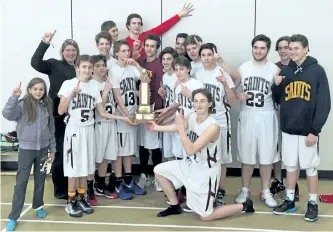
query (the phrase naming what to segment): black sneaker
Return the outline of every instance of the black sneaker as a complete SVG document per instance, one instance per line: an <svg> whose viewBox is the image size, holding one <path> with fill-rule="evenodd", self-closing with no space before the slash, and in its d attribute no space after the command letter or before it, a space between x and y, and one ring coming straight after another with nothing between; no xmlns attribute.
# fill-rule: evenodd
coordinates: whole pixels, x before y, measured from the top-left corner
<svg viewBox="0 0 333 232"><path fill-rule="evenodd" d="M290 201L289 199L285 199L285 201L279 206L274 208L273 211L274 214L281 215L287 213L291 213L296 211L295 201Z"/></svg>
<svg viewBox="0 0 333 232"><path fill-rule="evenodd" d="M294 201L297 202L299 201L299 187L297 183L296 184L295 188Z"/></svg>
<svg viewBox="0 0 333 232"><path fill-rule="evenodd" d="M305 215L305 220L310 222L314 222L318 220L318 204L317 204L314 202L308 202L307 207L307 211Z"/></svg>
<svg viewBox="0 0 333 232"><path fill-rule="evenodd" d="M226 191L223 189L219 189L217 193L217 195L214 203L214 207L216 207L220 206L225 205L225 201Z"/></svg>
<svg viewBox="0 0 333 232"><path fill-rule="evenodd" d="M247 198L245 202L241 204L243 204L243 212L250 213L254 213L255 211L254 206L253 208L253 203L251 199Z"/></svg>
<svg viewBox="0 0 333 232"><path fill-rule="evenodd" d="M283 183L283 182L280 181L276 179L274 179L274 180L271 184L270 191L273 196L277 196L276 195L282 198L284 198L286 193L286 189Z"/></svg>
<svg viewBox="0 0 333 232"><path fill-rule="evenodd" d="M172 215L177 215L182 213L182 209L180 205L181 204L176 204L178 205L170 205L166 210L162 211L157 214L157 217L164 217Z"/></svg>
<svg viewBox="0 0 333 232"><path fill-rule="evenodd" d="M92 209L91 207L85 198L80 198L82 199L78 200L78 205L85 214L92 214L94 211L93 207Z"/></svg>
<svg viewBox="0 0 333 232"><path fill-rule="evenodd" d="M65 211L72 217L82 217L83 213L81 209L78 204L78 201L77 200L73 200L69 202L68 202L65 208Z"/></svg>

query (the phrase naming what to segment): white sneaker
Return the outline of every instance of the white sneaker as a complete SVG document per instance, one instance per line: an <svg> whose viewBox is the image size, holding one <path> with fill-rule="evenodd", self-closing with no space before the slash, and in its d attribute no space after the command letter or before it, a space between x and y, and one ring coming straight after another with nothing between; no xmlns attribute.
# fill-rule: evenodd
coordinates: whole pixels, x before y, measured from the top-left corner
<svg viewBox="0 0 333 232"><path fill-rule="evenodd" d="M270 192L268 191L270 190L266 191L260 192L260 198L268 207L272 208L277 207L277 203Z"/></svg>
<svg viewBox="0 0 333 232"><path fill-rule="evenodd" d="M149 177L150 176L147 176L143 173L142 172L139 180L137 184L140 188L144 189L144 188L149 186L151 185L151 181Z"/></svg>
<svg viewBox="0 0 333 232"><path fill-rule="evenodd" d="M160 192L164 191L163 190L155 178L153 182L156 190L156 191Z"/></svg>
<svg viewBox="0 0 333 232"><path fill-rule="evenodd" d="M245 202L248 197L249 199L249 191L245 191L247 190L241 189L239 193L235 199L235 203L236 203L240 204Z"/></svg>

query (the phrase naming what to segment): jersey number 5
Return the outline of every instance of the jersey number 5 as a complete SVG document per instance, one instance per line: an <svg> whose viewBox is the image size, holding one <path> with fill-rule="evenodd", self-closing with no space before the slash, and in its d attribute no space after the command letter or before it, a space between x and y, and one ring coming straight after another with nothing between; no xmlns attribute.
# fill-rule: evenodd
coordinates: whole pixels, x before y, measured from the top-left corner
<svg viewBox="0 0 333 232"><path fill-rule="evenodd" d="M89 116L90 110L81 110L81 122L84 122L88 120L89 118Z"/></svg>
<svg viewBox="0 0 333 232"><path fill-rule="evenodd" d="M259 107L263 107L264 105L264 94L262 93L256 93L256 94L252 92L247 92L247 94L249 97L246 101L246 105L249 106L254 107L252 106Z"/></svg>

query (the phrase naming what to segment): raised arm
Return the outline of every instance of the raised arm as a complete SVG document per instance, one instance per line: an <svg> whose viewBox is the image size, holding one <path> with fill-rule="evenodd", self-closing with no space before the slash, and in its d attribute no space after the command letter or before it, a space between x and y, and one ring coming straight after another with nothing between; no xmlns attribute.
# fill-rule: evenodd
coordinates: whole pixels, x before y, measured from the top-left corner
<svg viewBox="0 0 333 232"><path fill-rule="evenodd" d="M19 121L22 116L22 106L19 105L19 98L22 93L21 88L21 81L19 85L15 90L14 88L12 96L8 99L8 100L2 112L4 118L5 118L10 121Z"/></svg>
<svg viewBox="0 0 333 232"><path fill-rule="evenodd" d="M45 33L43 39L43 41L41 41L38 47L33 55L31 59L31 65L36 71L49 75L51 71L51 64L49 60L43 60L45 53L50 45L50 43L54 35L56 31L54 31L54 33Z"/></svg>

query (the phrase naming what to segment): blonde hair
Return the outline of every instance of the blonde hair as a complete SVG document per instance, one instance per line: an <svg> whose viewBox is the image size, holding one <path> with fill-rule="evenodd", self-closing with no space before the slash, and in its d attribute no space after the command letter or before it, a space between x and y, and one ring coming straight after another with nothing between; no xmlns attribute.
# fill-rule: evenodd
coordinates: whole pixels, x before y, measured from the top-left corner
<svg viewBox="0 0 333 232"><path fill-rule="evenodd" d="M62 60L64 60L63 52L67 46L71 45L71 46L75 47L75 48L77 51L77 55L74 62L75 64L75 62L80 55L80 50L78 44L75 40L71 39L66 39L63 43L61 47L60 54Z"/></svg>

